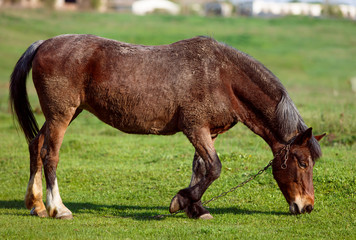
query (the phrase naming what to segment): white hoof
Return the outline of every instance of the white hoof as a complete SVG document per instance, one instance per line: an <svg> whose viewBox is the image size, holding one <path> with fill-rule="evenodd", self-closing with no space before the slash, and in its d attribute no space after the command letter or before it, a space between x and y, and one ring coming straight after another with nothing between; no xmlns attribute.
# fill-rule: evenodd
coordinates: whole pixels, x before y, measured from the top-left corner
<svg viewBox="0 0 356 240"><path fill-rule="evenodd" d="M55 218L58 219L73 219L72 213L70 212L66 212L60 215L56 215Z"/></svg>
<svg viewBox="0 0 356 240"><path fill-rule="evenodd" d="M178 211L179 209L180 211L180 205L179 207L178 199L177 195L175 196L174 196L171 202L170 207L169 209L170 213L174 213Z"/></svg>
<svg viewBox="0 0 356 240"><path fill-rule="evenodd" d="M204 214L199 217L199 219L208 220L213 219L213 216L211 214L207 213L208 214Z"/></svg>

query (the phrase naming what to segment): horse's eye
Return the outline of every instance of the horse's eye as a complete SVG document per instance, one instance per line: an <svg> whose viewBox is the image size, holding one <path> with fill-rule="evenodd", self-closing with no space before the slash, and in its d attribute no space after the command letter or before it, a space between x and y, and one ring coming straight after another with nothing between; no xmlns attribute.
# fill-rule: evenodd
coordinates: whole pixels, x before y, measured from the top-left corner
<svg viewBox="0 0 356 240"><path fill-rule="evenodd" d="M307 166L308 165L304 162L298 160L298 164L300 168L306 168Z"/></svg>
<svg viewBox="0 0 356 240"><path fill-rule="evenodd" d="M295 156L295 158L297 161L299 167L303 169L304 169L308 166L307 163L301 160L300 159L299 157Z"/></svg>

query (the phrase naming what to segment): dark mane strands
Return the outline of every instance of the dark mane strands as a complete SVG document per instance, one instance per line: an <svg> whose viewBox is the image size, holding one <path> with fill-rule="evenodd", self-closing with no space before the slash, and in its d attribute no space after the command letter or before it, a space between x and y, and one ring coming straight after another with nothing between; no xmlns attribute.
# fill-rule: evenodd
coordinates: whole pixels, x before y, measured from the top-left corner
<svg viewBox="0 0 356 240"><path fill-rule="evenodd" d="M257 84L264 93L273 99L278 100L278 103L275 110L275 114L278 125L275 130L277 130L279 135L286 144L296 133L304 132L308 128L290 97L287 91L278 78L268 69L261 63L249 55L221 42L220 44L223 48L227 50L226 53L229 54L229 58L235 59L237 58L238 63L237 65L248 75L250 80ZM310 139L309 146L313 160L315 160L321 157L321 151L319 143L314 137Z"/></svg>

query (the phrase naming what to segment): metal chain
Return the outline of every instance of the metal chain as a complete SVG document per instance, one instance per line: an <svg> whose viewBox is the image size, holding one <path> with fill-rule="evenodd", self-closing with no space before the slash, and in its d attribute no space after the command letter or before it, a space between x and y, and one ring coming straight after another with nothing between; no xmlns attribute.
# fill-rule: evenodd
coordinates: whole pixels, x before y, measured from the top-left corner
<svg viewBox="0 0 356 240"><path fill-rule="evenodd" d="M258 176L264 172L271 166L274 159L272 159L265 167L257 172L258 173L250 177L236 186L232 188L225 192L223 192L219 195L214 197L209 200L202 202L203 205L206 205L211 202L216 200L221 197L225 196L230 193L243 186L247 183L253 180Z"/></svg>
<svg viewBox="0 0 356 240"><path fill-rule="evenodd" d="M267 165L262 169L257 172L258 173L254 175L242 182L241 183L225 192L224 192L219 195L214 197L209 200L203 202L203 203L201 204L206 205L211 202L214 201L219 198L225 196L230 193L243 186L247 183L253 180L259 175L266 171L272 164L275 158L280 155L285 151L285 160L283 164L282 165L282 169L284 164L285 166L288 158L288 154L290 149L290 146L292 142L290 142L290 143L286 145L275 155L273 159L271 159Z"/></svg>
<svg viewBox="0 0 356 240"><path fill-rule="evenodd" d="M206 205L213 201L217 200L219 198L223 197L248 183L249 182L253 180L267 170L272 164L275 158L280 155L285 151L285 158L283 163L282 164L282 169L284 169L284 165L286 168L286 163L288 158L290 147L292 140L290 143L284 146L264 168L260 170L254 175L253 175L244 181L240 183L236 186L232 188L231 188L227 191L223 192L219 195L215 196L212 198L206 201L202 202L202 205ZM166 214L165 214L153 216L153 218L162 218L170 216L173 216L179 213L184 212L183 210L180 210L174 213Z"/></svg>
<svg viewBox="0 0 356 240"><path fill-rule="evenodd" d="M272 159L265 167L257 172L258 173L250 177L236 186L232 188L225 192L224 192L217 196L215 196L209 200L203 202L202 204L205 205L209 204L211 202L216 200L221 197L225 196L230 193L243 186L254 179L259 175L266 171L272 164L274 159ZM185 212L182 210L176 211L178 212L168 214L164 214L153 216L153 218L157 218L158 219L170 216L173 216L179 213Z"/></svg>
<svg viewBox="0 0 356 240"><path fill-rule="evenodd" d="M288 153L290 149L290 145L286 145L284 149L286 150L286 154L285 153L284 161L281 166L282 169L286 169L287 167L288 154L287 153Z"/></svg>

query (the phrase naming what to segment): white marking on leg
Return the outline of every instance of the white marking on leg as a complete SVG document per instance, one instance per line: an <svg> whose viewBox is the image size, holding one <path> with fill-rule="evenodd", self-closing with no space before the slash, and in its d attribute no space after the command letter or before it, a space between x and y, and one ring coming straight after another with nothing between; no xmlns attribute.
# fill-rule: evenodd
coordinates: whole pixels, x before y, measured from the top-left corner
<svg viewBox="0 0 356 240"><path fill-rule="evenodd" d="M50 216L53 217L60 218L64 218L67 216L71 216L72 214L70 210L63 205L62 200L60 196L59 191L57 180L57 178L56 178L52 189L47 189L47 210Z"/></svg>
<svg viewBox="0 0 356 240"><path fill-rule="evenodd" d="M40 194L42 197L42 171L37 171L34 178L33 190L32 190L35 195Z"/></svg>
<svg viewBox="0 0 356 240"><path fill-rule="evenodd" d="M47 207L51 209L56 207L59 208L62 202L61 198L59 194L59 190L57 180L56 178L53 186L52 189L47 189Z"/></svg>
<svg viewBox="0 0 356 240"><path fill-rule="evenodd" d="M28 183L25 199L26 206L29 210L30 209L35 205L36 201L41 201L42 203L42 175L41 171L37 171L36 174L31 177Z"/></svg>

